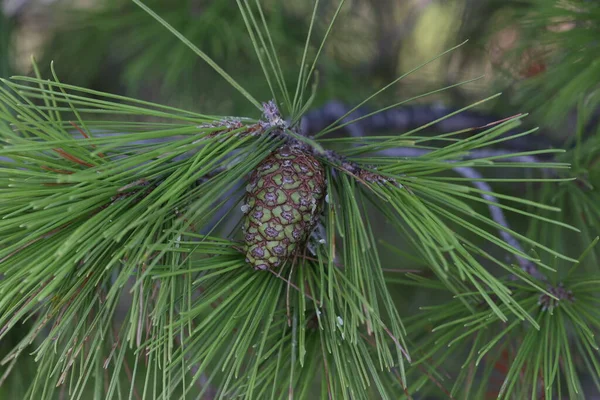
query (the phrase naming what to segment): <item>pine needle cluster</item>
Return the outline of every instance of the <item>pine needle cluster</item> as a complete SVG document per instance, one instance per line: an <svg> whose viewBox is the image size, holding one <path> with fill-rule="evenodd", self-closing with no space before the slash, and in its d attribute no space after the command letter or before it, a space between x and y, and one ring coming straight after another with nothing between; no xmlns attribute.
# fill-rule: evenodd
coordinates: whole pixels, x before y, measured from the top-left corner
<svg viewBox="0 0 600 400"><path fill-rule="evenodd" d="M479 151L532 133L518 130L525 115L517 115L480 128L431 136L425 131L438 120L417 129L386 136L332 137L331 133L354 121L341 118L313 136L304 135L298 124L318 92L317 61L345 1L340 2L322 38L313 46L313 23L309 24L295 85L289 86L259 2L238 1L239 13L252 43L271 98L258 100L206 54L140 0L132 0L210 66L257 111L244 117L207 115L63 83L52 65L50 77L43 78L34 62L35 77L14 76L0 86L0 324L5 382L12 398L118 398L141 399L228 398L416 398L427 394L452 398L521 398L586 397L580 377L587 372L599 387L600 363L595 335L600 327L597 250L597 189L578 186L584 174L597 182L597 147L577 145L571 152L544 150L477 156ZM240 226L247 177L275 150L289 143L305 146L324 168L327 200L317 228L305 247L276 268L256 272L246 260ZM541 199L492 192L490 184L523 185L543 185ZM530 234L520 234L481 207L531 221ZM400 308L397 295L408 290L418 293L438 293L435 305L430 300ZM563 249L556 240L583 231L578 243L588 240L577 255ZM373 218L384 218L394 240L383 242L373 227ZM358 108L422 67L418 66L366 98ZM394 153L398 148L422 150L418 157L398 157ZM583 218L580 225L572 218L560 221L566 207ZM555 154L565 158L541 163L535 156ZM567 207L561 196L578 199L577 208ZM517 176L491 176L494 171L518 171ZM395 254L394 262L381 260L383 250ZM413 97L388 106L386 110L417 99ZM443 57L460 45L427 62Z"/></svg>

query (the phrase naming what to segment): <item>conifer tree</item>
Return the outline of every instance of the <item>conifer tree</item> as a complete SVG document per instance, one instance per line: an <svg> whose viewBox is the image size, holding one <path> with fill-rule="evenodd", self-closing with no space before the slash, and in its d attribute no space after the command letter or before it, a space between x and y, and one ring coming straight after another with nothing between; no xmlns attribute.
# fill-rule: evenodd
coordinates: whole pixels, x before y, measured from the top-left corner
<svg viewBox="0 0 600 400"><path fill-rule="evenodd" d="M249 112L238 115L212 115L74 85L60 79L60 65L49 64L46 76L33 58L34 75L4 78L0 87L0 344L3 354L2 393L9 398L50 399L328 398L332 399L503 398L587 398L583 380L590 379L600 391L600 362L595 335L600 327L598 231L600 223L600 132L587 133L595 102L578 99L579 120L572 145L568 149L502 150L536 131L525 127L526 113L503 117L467 129L431 134L432 128L499 97L491 96L413 128L380 135L362 135L362 126L409 103L472 80L425 92L367 112L364 107L420 68L461 48L461 43L387 83L321 127L308 129L305 118L320 93L317 63L347 3L337 2L324 29L314 24L322 3L315 1L301 51L280 48L260 1L237 0L236 28L246 28L268 97L259 99L202 50L141 0L132 1L147 17L142 23L162 25L234 90L227 94L244 101ZM514 221L526 221L523 229L510 228Z"/></svg>

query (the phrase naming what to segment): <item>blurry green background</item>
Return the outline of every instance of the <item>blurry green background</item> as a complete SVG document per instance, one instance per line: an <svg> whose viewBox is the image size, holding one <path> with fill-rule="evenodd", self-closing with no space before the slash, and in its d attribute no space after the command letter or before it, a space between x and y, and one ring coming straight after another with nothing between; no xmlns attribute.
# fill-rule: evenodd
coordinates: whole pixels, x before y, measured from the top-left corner
<svg viewBox="0 0 600 400"><path fill-rule="evenodd" d="M504 96L484 106L505 117L520 112L535 112L529 122L546 127L545 134L560 138L568 137L569 113L582 92L597 92L590 101L598 105L597 87L600 71L593 48L598 49L598 5L594 1L487 0L354 0L346 3L328 41L318 67L320 73L319 90L314 106L329 100L339 100L351 104L443 51L468 39L468 43L449 55L428 65L404 79L371 105L387 104L451 84L482 76L478 81L420 100L428 105L437 102L457 108L503 90ZM31 73L31 56L35 56L47 73L51 60L63 82L217 114L243 114L254 110L193 53L129 0L4 0L0 34L0 76ZM147 4L223 67L257 98L266 101L270 96L235 0L147 0ZM295 83L313 5L311 1L266 0L261 2L289 85ZM313 53L338 5L338 1L320 1L312 42ZM578 21L582 12L588 20ZM591 49L583 56L580 49Z"/></svg>
<svg viewBox="0 0 600 400"><path fill-rule="evenodd" d="M314 106L333 99L352 104L402 74L466 39L471 40L456 52L430 64L403 80L377 102L387 104L467 79L485 76L476 82L420 100L425 103L442 102L449 106L458 107L508 88L545 61L532 58L534 51L522 52L521 57L510 53L519 47L520 28L511 21L510 8L493 1L477 0L436 1L432 0L356 0L347 2L331 35L320 63L320 90ZM6 77L10 72L24 74L31 73L30 58L33 54L46 69L53 60L61 81L217 114L240 114L253 111L251 107L194 54L135 5L126 0L81 0L63 1L4 0L5 17L2 21L1 74ZM149 0L145 2L228 71L258 99L268 100L269 94L245 27L234 0ZM296 79L313 3L309 1L267 1L262 2L283 67L290 84ZM339 3L327 0L321 2L312 42L317 44ZM521 111L508 95L486 106L499 114Z"/></svg>

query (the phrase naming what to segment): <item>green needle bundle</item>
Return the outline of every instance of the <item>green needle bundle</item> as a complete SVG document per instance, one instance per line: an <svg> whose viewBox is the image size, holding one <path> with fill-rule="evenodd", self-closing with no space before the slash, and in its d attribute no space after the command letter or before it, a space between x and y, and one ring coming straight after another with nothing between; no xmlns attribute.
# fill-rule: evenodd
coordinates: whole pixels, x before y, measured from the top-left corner
<svg viewBox="0 0 600 400"><path fill-rule="evenodd" d="M317 61L345 1L338 3L321 41L312 45L313 23L311 19L294 90L285 79L260 2L237 1L272 101L261 102L213 60L139 0L133 0L222 77L254 111L245 116L210 115L62 83L52 64L49 79L43 78L34 62L35 77L16 76L1 82L0 93L0 303L1 397L32 399L200 399L204 398L293 399L347 399L486 398L585 398L584 375L598 385L600 368L596 338L600 324L597 219L597 139L584 142L569 152L557 149L501 153L480 152L534 131L520 131L522 114L472 130L426 135L427 126L380 136L332 137L331 133L356 122L351 113L401 80L402 76L381 88L335 122L309 137L299 123L318 93ZM543 186L542 196L493 192L492 186L501 183L514 188ZM568 203L587 217L579 224L561 220ZM568 252L556 238L581 237L576 255ZM528 234L509 226L514 220L528 221ZM588 186L573 189L578 174L589 176ZM405 76L453 51L457 46L403 75ZM400 150L418 152L413 158L397 154ZM397 107L413 99L406 99L381 110ZM456 113L498 97L494 95ZM540 159L560 153L561 159Z"/></svg>

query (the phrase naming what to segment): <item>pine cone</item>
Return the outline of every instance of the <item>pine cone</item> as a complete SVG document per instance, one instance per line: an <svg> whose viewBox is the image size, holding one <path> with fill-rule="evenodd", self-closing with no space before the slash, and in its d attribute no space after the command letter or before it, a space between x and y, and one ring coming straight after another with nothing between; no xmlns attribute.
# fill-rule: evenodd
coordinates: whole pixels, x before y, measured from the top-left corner
<svg viewBox="0 0 600 400"><path fill-rule="evenodd" d="M318 221L321 212L325 190L325 179L323 167L314 157L296 146L284 145L265 158L256 168L247 187L246 202L242 210L247 214L244 223L246 260L258 270L263 270L281 265L299 246L303 244Z"/></svg>

